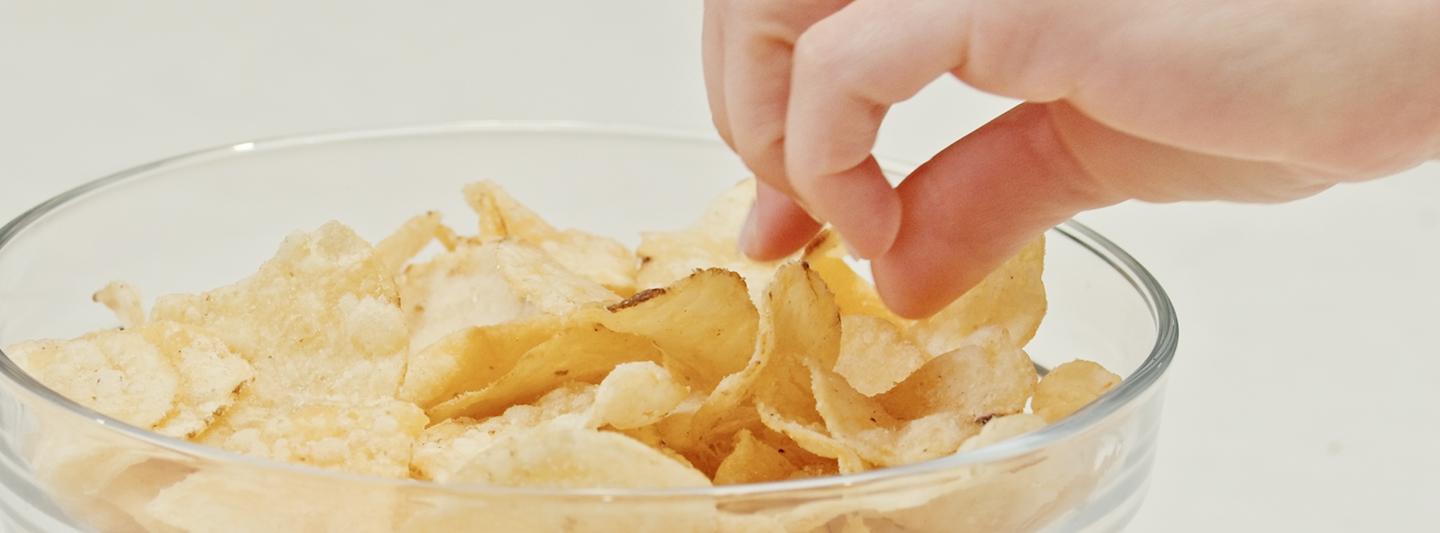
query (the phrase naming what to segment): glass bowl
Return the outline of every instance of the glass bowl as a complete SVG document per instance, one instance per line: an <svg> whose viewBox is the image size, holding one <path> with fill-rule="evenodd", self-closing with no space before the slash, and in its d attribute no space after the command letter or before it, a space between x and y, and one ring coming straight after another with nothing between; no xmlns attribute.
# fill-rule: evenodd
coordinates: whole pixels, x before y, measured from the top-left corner
<svg viewBox="0 0 1440 533"><path fill-rule="evenodd" d="M1046 272L1051 311L1028 351L1042 368L1083 356L1126 377L1122 384L1068 419L1002 444L918 464L835 477L694 489L555 489L443 486L425 482L372 478L256 459L160 436L101 415L46 389L0 353L0 523L5 531L174 531L146 516L145 504L160 490L192 475L213 485L181 502L205 519L192 530L284 532L428 531L647 532L726 531L1119 531L1139 507L1150 474L1161 410L1163 375L1176 347L1177 327L1172 306L1156 281L1124 251L1081 224L1069 222L1051 231ZM463 183L492 179L560 226L582 227L635 243L639 230L682 227L708 202L746 173L735 157L714 139L632 127L553 123L479 122L317 135L249 142L173 157L97 180L38 205L0 229L0 346L32 338L65 338L114 325L112 316L88 297L110 280L127 280L150 296L219 286L252 273L287 233L335 219L347 223L368 238L378 238L412 215L438 206L454 226L471 219L458 193Z"/></svg>

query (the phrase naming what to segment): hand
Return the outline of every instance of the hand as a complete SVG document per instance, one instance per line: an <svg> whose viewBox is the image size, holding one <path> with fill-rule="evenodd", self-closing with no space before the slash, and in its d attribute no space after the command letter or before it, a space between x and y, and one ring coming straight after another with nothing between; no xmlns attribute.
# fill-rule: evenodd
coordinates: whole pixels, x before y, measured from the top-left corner
<svg viewBox="0 0 1440 533"><path fill-rule="evenodd" d="M1276 202L1311 196L1338 183L1384 176L1440 154L1440 3L1401 0L1358 2L1339 0L1111 0L1107 2L942 0L707 0L703 50L710 107L718 131L763 183L742 241L746 253L761 259L781 257L803 245L820 227L807 213L832 224L862 257L871 258L878 290L889 306L904 316L931 314L960 295L1030 239L1079 212L1131 199L1158 202L1201 200ZM1027 101L948 147L891 189L869 152L887 110L946 73L984 91Z"/></svg>

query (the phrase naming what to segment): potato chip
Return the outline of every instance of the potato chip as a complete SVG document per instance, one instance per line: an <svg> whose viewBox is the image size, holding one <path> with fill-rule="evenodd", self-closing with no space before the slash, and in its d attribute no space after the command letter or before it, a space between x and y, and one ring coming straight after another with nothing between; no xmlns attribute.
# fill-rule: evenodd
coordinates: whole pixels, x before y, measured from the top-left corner
<svg viewBox="0 0 1440 533"><path fill-rule="evenodd" d="M287 398L278 403L266 403L260 398L249 395L230 409L196 440L200 443L248 455L354 473L390 477L408 477L412 446L428 422L421 410L409 403L391 399L374 399L363 401L344 399Z"/></svg>
<svg viewBox="0 0 1440 533"><path fill-rule="evenodd" d="M282 397L300 389L314 395L385 398L394 397L404 370L407 330L392 277L368 244L343 225L331 222L310 233L295 233L284 241L275 257L263 265L258 273L235 284L196 295L172 295L159 298L154 307L152 320L169 320L198 327L222 339L252 364L256 377L249 387L252 394L263 398Z"/></svg>
<svg viewBox="0 0 1440 533"><path fill-rule="evenodd" d="M721 462L713 478L716 485L751 483L789 479L800 470L787 459L781 451L758 439L748 430L741 430L737 435L733 451Z"/></svg>
<svg viewBox="0 0 1440 533"><path fill-rule="evenodd" d="M767 427L784 434L794 440L799 446L812 453L837 460L840 473L844 474L860 472L869 469L869 465L850 447L828 435L821 424L803 422L790 419L765 404L756 405L762 421Z"/></svg>
<svg viewBox="0 0 1440 533"><path fill-rule="evenodd" d="M899 326L907 326L911 322L896 315L881 301L872 284L854 271L846 262L841 237L831 230L822 230L804 250L803 257L810 267L818 273L834 295L836 303L842 314L849 315L864 315L878 318Z"/></svg>
<svg viewBox="0 0 1440 533"><path fill-rule="evenodd" d="M776 273L766 294L766 303L773 329L773 346L756 379L756 402L764 404L790 420L801 423L819 423L821 419L815 409L810 387L811 379L807 364L832 369L839 355L841 322L833 297L819 276L804 263L794 262L781 267ZM797 443L806 444L796 436Z"/></svg>
<svg viewBox="0 0 1440 533"><path fill-rule="evenodd" d="M981 283L929 318L916 322L911 329L911 333L920 345L932 354L943 354L974 342L970 337L986 325L998 326L1008 331L1010 337L1015 344L1022 347L1033 337L1047 309L1047 301L1043 282L1044 240L1043 236L1028 244L1014 257L989 274Z"/></svg>
<svg viewBox="0 0 1440 533"><path fill-rule="evenodd" d="M399 273L404 264L421 252L430 242L440 236L442 225L440 212L430 211L408 220L387 237L375 244L375 254L384 266L387 272Z"/></svg>
<svg viewBox="0 0 1440 533"><path fill-rule="evenodd" d="M746 282L753 300L758 303L763 299L765 288L781 261L761 262L751 260L740 252L738 240L743 222L755 196L755 181L751 179L737 184L712 203L695 223L683 230L668 232L645 232L636 251L641 263L636 275L636 288L645 288L665 286L690 275L698 269L719 268L738 273Z"/></svg>
<svg viewBox="0 0 1440 533"><path fill-rule="evenodd" d="M928 353L916 346L898 326L882 318L864 314L842 315L841 322L841 341L838 357L834 366L834 371L844 377L855 390L866 396L873 396L890 390L921 367L932 358Z"/></svg>
<svg viewBox="0 0 1440 533"><path fill-rule="evenodd" d="M398 492L359 483L340 483L330 479L319 479L255 469L248 464L231 468L213 468L198 472L161 491L144 511L156 521L181 531L197 533L343 532L348 533L379 533L392 531L399 500Z"/></svg>
<svg viewBox="0 0 1440 533"><path fill-rule="evenodd" d="M180 377L171 362L139 332L131 330L110 330L90 334L68 341L47 340L24 342L6 348L4 352L41 383L64 396L96 411L139 428L153 428L170 414L180 383Z"/></svg>
<svg viewBox="0 0 1440 533"><path fill-rule="evenodd" d="M489 385L509 371L524 353L554 336L566 327L567 320L553 315L542 315L527 319L521 319L488 326L468 328L454 333L411 354L398 397L427 409L462 392L479 390Z"/></svg>
<svg viewBox="0 0 1440 533"><path fill-rule="evenodd" d="M480 217L480 237L485 240L500 239L511 239L531 245L542 250L563 267L620 294L631 294L635 288L636 257L630 250L615 240L573 229L558 230L517 202L494 183L486 181L467 185L464 191L467 201Z"/></svg>
<svg viewBox="0 0 1440 533"><path fill-rule="evenodd" d="M505 374L483 389L463 393L428 410L433 421L460 416L481 417L497 414L509 405L531 402L550 390L568 381L598 382L618 364L633 361L660 361L663 354L651 341L643 337L612 331L598 324L582 323L565 330L528 351Z"/></svg>
<svg viewBox="0 0 1440 533"><path fill-rule="evenodd" d="M1034 413L1053 423L1070 415L1092 402L1119 383L1122 379L1093 361L1075 360L1060 365L1052 370L1041 379L1035 389L1031 407Z"/></svg>
<svg viewBox="0 0 1440 533"><path fill-rule="evenodd" d="M154 427L155 431L172 436L186 438L194 436L205 430L218 415L236 401L240 389L254 378L252 367L243 358L231 351L225 343L194 328L167 321L156 321L142 327L139 331L177 370L178 382L172 410Z"/></svg>
<svg viewBox="0 0 1440 533"><path fill-rule="evenodd" d="M179 533L180 530L163 523L150 514L148 506L162 490L183 480L192 472L191 468L172 461L152 459L129 468L115 478L96 496L97 500L104 502L125 515L129 522L129 528L150 533ZM120 531L131 530L118 527L112 528L100 528L101 531Z"/></svg>
<svg viewBox="0 0 1440 533"><path fill-rule="evenodd" d="M913 420L900 420L888 413L876 399L867 397L857 392L839 375L818 367L811 367L812 383L817 409L824 421L826 429L833 439L852 450L868 463L880 466L893 466L925 461L953 453L968 437L979 431L980 426L964 412L944 410Z"/></svg>
<svg viewBox="0 0 1440 533"><path fill-rule="evenodd" d="M506 409L504 413L481 421L463 417L449 419L428 428L421 435L412 455L411 470L418 478L445 482L474 457L506 433L535 426L568 415L581 415L593 407L596 394L596 385L570 382L546 394L532 405L516 405ZM576 425L582 425L586 418L574 418Z"/></svg>
<svg viewBox="0 0 1440 533"><path fill-rule="evenodd" d="M530 486L564 488L595 487L620 488L650 487L654 488L710 486L710 480L704 475L627 436L551 422L533 428L508 434L473 458L453 479L461 482L508 486Z"/></svg>
<svg viewBox="0 0 1440 533"><path fill-rule="evenodd" d="M611 301L619 297L600 285L571 273L531 247L510 241L497 241L478 246L462 246L454 251L440 254L429 261L408 266L400 282L400 297L411 330L410 345L413 350L419 350L453 333L470 327L493 325L543 314L565 315L586 303Z"/></svg>
<svg viewBox="0 0 1440 533"><path fill-rule="evenodd" d="M124 329L142 326L145 321L145 315L138 291L132 286L123 282L113 281L92 295L92 301L102 304L114 313Z"/></svg>
<svg viewBox="0 0 1440 533"><path fill-rule="evenodd" d="M620 430L632 429L651 425L668 415L689 395L688 387L674 378L668 370L652 362L644 361L616 365L599 385L590 417L595 426L607 425Z"/></svg>
<svg viewBox="0 0 1440 533"><path fill-rule="evenodd" d="M913 420L937 413L946 412L978 420L1021 412L1034 390L1037 377L1033 363L1025 353L1011 342L1005 330L992 326L977 330L972 336L972 344L933 359L892 390L876 397L886 410L897 417Z"/></svg>
<svg viewBox="0 0 1440 533"><path fill-rule="evenodd" d="M666 288L643 291L619 303L610 306L603 312L594 312L594 319L614 331L638 335L652 339L665 354L667 365L675 367L692 380L696 390L709 391L721 379L745 367L753 351L757 319L757 312L747 296L744 282L734 273L716 269L709 269L696 272Z"/></svg>

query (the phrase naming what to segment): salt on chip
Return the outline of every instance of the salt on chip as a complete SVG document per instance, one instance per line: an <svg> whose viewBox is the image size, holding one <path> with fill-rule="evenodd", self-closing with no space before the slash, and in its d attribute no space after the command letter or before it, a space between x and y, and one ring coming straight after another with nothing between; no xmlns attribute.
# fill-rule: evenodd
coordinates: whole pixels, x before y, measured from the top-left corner
<svg viewBox="0 0 1440 533"><path fill-rule="evenodd" d="M596 425L605 425L622 430L638 428L656 423L674 410L689 394L689 388L674 378L668 370L652 362L642 361L621 364L614 367L599 385L590 416Z"/></svg>
<svg viewBox="0 0 1440 533"><path fill-rule="evenodd" d="M667 355L667 364L678 367L701 390L710 390L721 379L744 368L749 360L753 349L757 322L757 312L747 295L745 283L736 274L718 269L707 269L695 272L663 289L649 289L593 314L596 321L615 331L643 336L652 340Z"/></svg>
<svg viewBox="0 0 1440 533"><path fill-rule="evenodd" d="M415 447L411 461L411 471L417 477L442 483L446 482L476 455L510 432L531 428L560 417L585 414L594 405L597 386L590 384L570 382L546 394L533 404L511 406L499 415L482 420L464 417L448 419L425 429Z"/></svg>
<svg viewBox="0 0 1440 533"><path fill-rule="evenodd" d="M440 212L431 211L410 218L390 235L375 244L375 254L383 264L388 272L398 273L404 264L418 254L433 240L439 238L443 232Z"/></svg>
<svg viewBox="0 0 1440 533"><path fill-rule="evenodd" d="M948 412L978 420L1021 412L1034 391L1037 375L1033 363L1025 352L1013 343L1004 329L991 326L980 329L972 337L974 343L932 359L894 389L876 397L888 412L898 417L911 420L941 412Z"/></svg>
<svg viewBox="0 0 1440 533"><path fill-rule="evenodd" d="M812 367L812 384L818 410L825 423L826 429L834 440L851 449L867 462L880 466L894 466L919 462L936 458L952 453L968 438L978 432L980 425L962 411L943 410L914 420L903 420L890 415L876 399L867 397L855 391L841 376L819 367Z"/></svg>
<svg viewBox="0 0 1440 533"><path fill-rule="evenodd" d="M522 205L492 182L484 181L467 185L464 190L467 201L480 218L480 237L485 240L500 239L513 239L536 247L548 254L556 263L613 291L623 294L634 292L636 258L630 250L615 240L573 229L559 230L550 225L535 213Z"/></svg>
<svg viewBox="0 0 1440 533"><path fill-rule="evenodd" d="M129 328L139 327L145 323L145 315L139 293L134 287L124 282L113 281L92 295L92 301L103 305L114 313L123 327Z"/></svg>
<svg viewBox="0 0 1440 533"><path fill-rule="evenodd" d="M1043 280L1045 242L1042 236L1024 246L1017 255L1004 263L976 286L931 317L916 322L911 328L911 333L922 347L932 354L946 353L974 342L970 337L978 330L988 325L1003 327L1017 346L1025 346L1034 335L1048 307Z"/></svg>
<svg viewBox="0 0 1440 533"><path fill-rule="evenodd" d="M527 319L520 319L492 325L467 328L453 333L417 351L412 352L398 397L424 408L429 408L460 393L482 389L501 377L528 351L559 333L568 324L566 319L553 315L541 315Z"/></svg>
<svg viewBox="0 0 1440 533"><path fill-rule="evenodd" d="M345 226L331 222L310 233L295 233L286 239L275 256L264 264L255 275L232 285L196 295L169 295L156 301L151 319L172 321L195 326L222 339L251 363L257 375L249 387L253 396L280 397L300 389L318 395L370 398L394 397L404 370L408 333L392 276L370 245Z"/></svg>
<svg viewBox="0 0 1440 533"><path fill-rule="evenodd" d="M521 486L567 488L662 488L710 486L711 482L705 475L628 436L564 424L549 423L533 428L508 434L473 458L453 479L459 482L506 486Z"/></svg>
<svg viewBox="0 0 1440 533"><path fill-rule="evenodd" d="M394 399L344 400L298 397L286 398L276 403L267 403L253 396L247 396L229 410L196 440L200 443L252 456L359 474L398 478L408 477L412 446L428 422L422 411L412 404Z"/></svg>
<svg viewBox="0 0 1440 533"><path fill-rule="evenodd" d="M48 387L64 396L98 412L140 428L153 428L169 415L180 386L180 378L173 364L137 330L110 330L90 334L68 341L47 340L23 342L6 348L5 352L32 376Z"/></svg>
<svg viewBox="0 0 1440 533"><path fill-rule="evenodd" d="M482 417L500 413L509 405L530 402L567 381L598 382L617 364L634 361L660 361L663 354L650 340L639 336L616 332L594 323L582 323L571 327L526 352L505 374L483 389L463 393L431 408L428 412L434 421L459 416Z"/></svg>
<svg viewBox="0 0 1440 533"><path fill-rule="evenodd" d="M866 396L873 396L890 390L928 362L933 357L910 340L906 333L892 322L866 314L842 315L841 322L841 340L838 357L834 366L834 371L844 377L855 390Z"/></svg>
<svg viewBox="0 0 1440 533"><path fill-rule="evenodd" d="M758 439L748 430L743 430L736 434L736 442L732 451L720 464L713 478L716 485L738 484L785 480L795 475L799 470L780 450Z"/></svg>
<svg viewBox="0 0 1440 533"><path fill-rule="evenodd" d="M600 285L568 271L534 248L512 241L496 241L480 245L462 246L452 251L439 254L430 260L407 267L400 281L400 299L410 327L410 347L417 351L453 333L470 327L493 325L543 314L566 314L588 303L611 301L619 297Z"/></svg>
<svg viewBox="0 0 1440 533"><path fill-rule="evenodd" d="M640 288L661 287L682 279L699 269L720 268L738 273L747 282L752 299L756 302L761 301L770 278L781 261L760 262L749 259L740 252L738 240L743 222L755 197L755 180L749 179L736 184L710 205L695 223L683 230L664 232L643 232L636 253L642 261L636 275L636 286Z"/></svg>
<svg viewBox="0 0 1440 533"><path fill-rule="evenodd" d="M1098 364L1088 360L1075 360L1057 366L1044 376L1036 387L1031 406L1034 413L1053 423L1070 415L1092 402L1119 383L1121 378Z"/></svg>
<svg viewBox="0 0 1440 533"><path fill-rule="evenodd" d="M177 370L178 382L172 411L153 429L163 434L185 438L194 436L205 430L220 413L235 403L241 388L253 379L253 367L223 342L192 327L166 321L155 321L138 329L144 338L165 356Z"/></svg>

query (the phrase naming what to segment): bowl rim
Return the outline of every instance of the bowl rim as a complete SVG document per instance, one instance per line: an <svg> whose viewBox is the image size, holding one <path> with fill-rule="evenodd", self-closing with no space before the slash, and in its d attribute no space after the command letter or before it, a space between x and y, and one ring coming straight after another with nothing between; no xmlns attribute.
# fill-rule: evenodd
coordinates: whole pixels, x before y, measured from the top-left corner
<svg viewBox="0 0 1440 533"><path fill-rule="evenodd" d="M0 348L0 378L73 415L77 415L129 439L202 460L347 483L448 492L476 496L596 497L605 499L708 498L745 497L835 489L847 489L890 481L895 482L1031 453L1085 431L1124 408L1159 384L1176 351L1179 331L1174 306L1163 288L1145 267L1117 245L1085 225L1070 219L1052 230L1090 251L1128 281L1147 306L1156 325L1156 339L1146 359L1115 388L1069 417L1039 430L995 445L917 463L850 474L750 484L676 488L602 488L567 489L438 483L412 479L392 479L344 472L250 456L170 437L125 423L84 406L48 388L27 374ZM570 121L478 120L409 125L394 127L329 131L272 137L200 149L134 166L82 184L50 198L25 211L0 228L0 253L19 235L51 213L108 186L132 182L188 166L263 151L352 142L469 134L573 134L721 145L716 135L638 125ZM882 158L886 172L905 174L916 166Z"/></svg>

